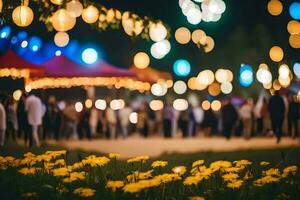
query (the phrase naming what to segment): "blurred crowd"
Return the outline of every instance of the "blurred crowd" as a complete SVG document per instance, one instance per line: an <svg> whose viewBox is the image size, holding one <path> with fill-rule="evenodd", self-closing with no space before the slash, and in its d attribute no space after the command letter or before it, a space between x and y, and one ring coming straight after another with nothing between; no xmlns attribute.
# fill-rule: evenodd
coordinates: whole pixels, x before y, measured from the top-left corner
<svg viewBox="0 0 300 200"><path fill-rule="evenodd" d="M54 139L58 140L63 139L84 139L103 138L114 139L119 137L126 138L131 135L138 134L144 137L162 136L168 138L180 136L186 138L201 135L208 137L216 135L221 135L229 139L233 136L240 136L246 139L256 136L276 136L279 143L282 136L298 137L299 108L299 104L293 96L282 96L277 92L269 98L261 97L255 101L252 99L245 99L238 105L234 104L231 98L224 99L220 110L204 109L199 105L189 105L187 109L183 111L176 111L171 104L166 103L161 110L152 110L146 101L141 104L137 107L132 106L130 102L126 102L124 106L120 109L113 109L109 106L103 109L97 109L94 105L89 108L84 107L79 111L75 109L74 101L61 101L59 103L53 95L46 99L39 97L39 95L32 92L27 95L23 94L19 100L15 101L11 95L0 94L0 145L3 146L6 140L15 140L23 138L27 146L40 146L40 140Z"/></svg>

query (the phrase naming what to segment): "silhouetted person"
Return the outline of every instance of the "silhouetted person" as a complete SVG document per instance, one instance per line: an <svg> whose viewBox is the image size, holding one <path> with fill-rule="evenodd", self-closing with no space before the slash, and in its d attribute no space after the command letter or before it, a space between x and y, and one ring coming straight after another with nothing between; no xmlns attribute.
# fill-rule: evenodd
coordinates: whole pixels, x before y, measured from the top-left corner
<svg viewBox="0 0 300 200"><path fill-rule="evenodd" d="M216 133L217 129L216 126L217 128L218 121L216 116L214 112L210 109L205 111L204 110L204 115L202 125L202 127L204 131L204 135L207 136L211 136L211 135Z"/></svg>
<svg viewBox="0 0 300 200"><path fill-rule="evenodd" d="M91 131L89 123L90 115L90 110L85 108L81 111L79 118L79 122L77 128L79 138L82 139L86 136L90 141L92 139L91 135Z"/></svg>
<svg viewBox="0 0 300 200"><path fill-rule="evenodd" d="M27 118L27 114L25 110L25 104L26 96L23 94L18 102L17 107L17 113L18 131L18 137L24 137L25 144L27 144L29 136L29 126Z"/></svg>
<svg viewBox="0 0 300 200"><path fill-rule="evenodd" d="M167 104L165 108L163 110L163 123L164 137L168 138L171 137L172 127L172 121L174 117L174 113L171 105L169 104Z"/></svg>
<svg viewBox="0 0 300 200"><path fill-rule="evenodd" d="M299 103L295 101L296 100L292 97L294 96L290 96L289 101L288 118L288 126L289 134L294 138L296 138L298 135L298 129L299 111Z"/></svg>
<svg viewBox="0 0 300 200"><path fill-rule="evenodd" d="M181 111L179 116L178 125L179 128L182 132L183 137L186 138L188 136L188 132L189 116L189 112L186 110L182 111Z"/></svg>
<svg viewBox="0 0 300 200"><path fill-rule="evenodd" d="M54 136L54 137L57 141L59 138L59 134L61 122L61 118L60 111L57 105L56 99L54 96L50 96L46 107L46 112L44 118L45 119L44 122L45 122L44 127L44 133L43 137L44 141L49 135L49 134Z"/></svg>
<svg viewBox="0 0 300 200"><path fill-rule="evenodd" d="M12 96L9 96L7 100L6 111L7 129L6 133L8 137L6 138L11 137L15 142L16 140L16 136L18 127L17 120L16 105Z"/></svg>
<svg viewBox="0 0 300 200"><path fill-rule="evenodd" d="M230 139L232 133L235 125L236 125L238 117L238 114L235 108L232 104L230 99L228 99L225 103L225 104L222 108L221 115L222 113L222 125L223 135L228 139Z"/></svg>
<svg viewBox="0 0 300 200"><path fill-rule="evenodd" d="M271 122L273 131L277 138L277 143L279 143L281 139L282 133L282 127L284 118L285 108L284 101L282 97L280 96L278 91L276 91L274 95L270 98L268 107L270 114Z"/></svg>

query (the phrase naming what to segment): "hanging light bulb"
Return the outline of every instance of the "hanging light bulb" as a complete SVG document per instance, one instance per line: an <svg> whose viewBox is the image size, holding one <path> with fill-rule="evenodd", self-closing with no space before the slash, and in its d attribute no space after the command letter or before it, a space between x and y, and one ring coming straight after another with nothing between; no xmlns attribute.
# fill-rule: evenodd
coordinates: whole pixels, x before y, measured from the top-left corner
<svg viewBox="0 0 300 200"><path fill-rule="evenodd" d="M68 45L69 41L69 37L68 33L64 32L57 32L54 38L54 40L55 44L59 47L66 47L64 46Z"/></svg>
<svg viewBox="0 0 300 200"><path fill-rule="evenodd" d="M90 4L87 8L83 9L82 16L82 18L86 23L91 24L95 23L98 20L99 16L99 12L98 8L94 7L96 6L91 5Z"/></svg>
<svg viewBox="0 0 300 200"><path fill-rule="evenodd" d="M62 5L63 1L64 0L50 0L51 2L52 3L56 5Z"/></svg>
<svg viewBox="0 0 300 200"><path fill-rule="evenodd" d="M52 25L55 30L57 31L64 32L70 30L75 26L76 22L76 18L70 16L69 12L65 9L60 9L56 11L51 18Z"/></svg>
<svg viewBox="0 0 300 200"><path fill-rule="evenodd" d="M70 15L70 16L74 17L78 17L82 14L83 8L83 6L79 0L73 0L71 1L66 4L66 8Z"/></svg>
<svg viewBox="0 0 300 200"><path fill-rule="evenodd" d="M2 11L3 5L3 1L1 0L0 1L0 14Z"/></svg>
<svg viewBox="0 0 300 200"><path fill-rule="evenodd" d="M29 7L28 6L28 1L25 1L23 5L19 6L14 9L12 14L12 18L14 22L17 26L24 27L28 26L32 23L34 16L34 14L31 8Z"/></svg>

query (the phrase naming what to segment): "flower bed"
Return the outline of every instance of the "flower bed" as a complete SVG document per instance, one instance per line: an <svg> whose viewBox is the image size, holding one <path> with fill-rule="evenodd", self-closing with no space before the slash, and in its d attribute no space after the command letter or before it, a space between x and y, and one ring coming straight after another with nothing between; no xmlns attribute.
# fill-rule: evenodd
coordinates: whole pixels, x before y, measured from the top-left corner
<svg viewBox="0 0 300 200"><path fill-rule="evenodd" d="M119 199L196 199L298 199L300 194L300 184L299 180L298 167L294 165L279 169L273 166L269 162L253 163L249 160L227 161L220 160L211 163L207 163L203 160L194 161L191 166L169 166L167 161L159 160L151 162L149 156L139 156L134 158L128 159L126 163L119 161L120 154L112 153L106 156L99 156L91 155L82 159L74 163L67 163L67 153L64 149L60 151L48 151L41 155L36 155L32 153L28 152L21 158L15 158L11 156L0 157L0 190L2 199Z"/></svg>

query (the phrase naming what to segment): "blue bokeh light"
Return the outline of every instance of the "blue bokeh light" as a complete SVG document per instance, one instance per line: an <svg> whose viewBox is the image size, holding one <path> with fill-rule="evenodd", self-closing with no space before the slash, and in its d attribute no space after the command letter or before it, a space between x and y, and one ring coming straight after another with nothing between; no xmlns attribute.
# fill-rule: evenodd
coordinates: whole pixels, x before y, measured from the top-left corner
<svg viewBox="0 0 300 200"><path fill-rule="evenodd" d="M29 42L29 47L31 50L35 52L39 50L40 48L41 50L42 44L42 40L39 38L35 36L31 36L33 37L30 37Z"/></svg>
<svg viewBox="0 0 300 200"><path fill-rule="evenodd" d="M98 54L96 50L92 48L89 48L85 49L82 53L82 59L84 63L88 64L92 64L96 62L98 58Z"/></svg>
<svg viewBox="0 0 300 200"><path fill-rule="evenodd" d="M7 39L9 36L11 32L11 28L8 26L3 27L0 31L0 38L3 39Z"/></svg>
<svg viewBox="0 0 300 200"><path fill-rule="evenodd" d="M248 87L252 84L254 79L253 74L253 70L251 66L250 65L242 64L240 69L240 73L239 80L240 84L244 87Z"/></svg>
<svg viewBox="0 0 300 200"><path fill-rule="evenodd" d="M173 68L174 73L178 76L185 77L183 76L187 76L189 75L191 70L191 66L189 62L187 60L183 59L180 59L178 60L174 63Z"/></svg>
<svg viewBox="0 0 300 200"><path fill-rule="evenodd" d="M19 40L25 40L26 39L28 35L25 31L22 31L18 33L17 36Z"/></svg>
<svg viewBox="0 0 300 200"><path fill-rule="evenodd" d="M300 20L300 2L295 2L291 3L291 4L289 8L289 12L291 17L296 20Z"/></svg>
<svg viewBox="0 0 300 200"><path fill-rule="evenodd" d="M14 44L16 44L18 41L17 37L15 36L14 35L11 39L11 43Z"/></svg>
<svg viewBox="0 0 300 200"><path fill-rule="evenodd" d="M299 77L300 77L300 63L295 63L293 67L293 70L296 76Z"/></svg>

